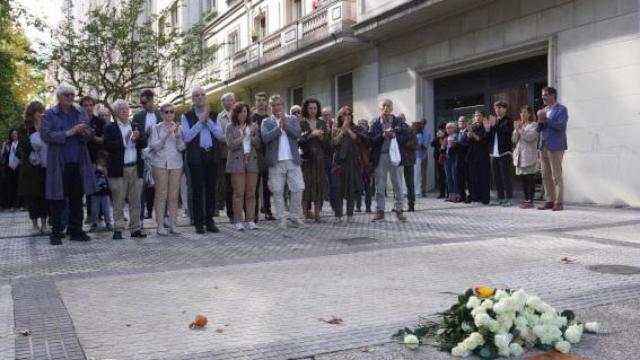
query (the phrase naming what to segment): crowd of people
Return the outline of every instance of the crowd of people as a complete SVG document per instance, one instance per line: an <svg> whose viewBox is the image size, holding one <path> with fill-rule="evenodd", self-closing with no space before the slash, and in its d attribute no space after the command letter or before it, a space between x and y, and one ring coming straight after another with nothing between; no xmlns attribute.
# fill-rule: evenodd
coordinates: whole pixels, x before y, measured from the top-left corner
<svg viewBox="0 0 640 360"><path fill-rule="evenodd" d="M534 208L535 178L541 163L547 200L539 209L563 210L562 158L566 145L567 109L556 101L557 93L554 88L543 88L542 95L546 107L534 114L530 106L523 105L516 122L507 116L508 103L500 100L494 104L495 116L476 111L470 125L464 116L453 122L440 125L432 142L425 120L409 124L403 114L394 115L392 101L386 98L379 103L379 115L371 120L356 120L350 106L343 106L334 114L332 107L322 107L317 99L310 98L286 111L280 95L255 94L253 104L237 102L233 92L221 96L222 112L216 113L208 104L205 91L199 86L192 90L192 107L177 120L176 110L170 102L157 105L154 91L146 90L139 95L142 110L132 115L128 101L119 98L107 107L87 95L75 103L76 89L64 83L56 89L57 104L48 109L36 101L26 108L24 124L12 131L2 147L3 206L12 210L26 205L35 231L44 235L50 225L50 244L59 245L66 236L75 241L87 241L92 238L82 229L86 205L86 223L95 232L102 221L114 240L122 240L126 228L131 238L144 238L143 221L155 215L158 235L176 234L180 207L199 234L220 231L214 220L224 209L235 231L256 230L260 213L267 220L277 220L279 229L304 226L304 222L323 222L320 212L327 201L335 214L334 222L352 222L357 211L375 212L372 221L384 220L388 178L393 192L393 212L399 221L407 221L404 211L415 211L416 193L426 197L429 146L433 147L437 182L441 196L448 201L512 206L513 197L511 181L513 169L522 180L524 199L520 208ZM489 198L492 175L498 199Z"/></svg>

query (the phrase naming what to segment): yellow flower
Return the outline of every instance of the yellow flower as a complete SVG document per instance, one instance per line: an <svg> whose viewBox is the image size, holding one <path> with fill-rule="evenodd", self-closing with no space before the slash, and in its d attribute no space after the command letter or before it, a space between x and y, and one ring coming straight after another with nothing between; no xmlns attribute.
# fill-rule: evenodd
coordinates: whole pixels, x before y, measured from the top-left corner
<svg viewBox="0 0 640 360"><path fill-rule="evenodd" d="M490 297L494 295L496 290L494 288L482 287L475 287L474 290L475 295L481 298L486 298Z"/></svg>

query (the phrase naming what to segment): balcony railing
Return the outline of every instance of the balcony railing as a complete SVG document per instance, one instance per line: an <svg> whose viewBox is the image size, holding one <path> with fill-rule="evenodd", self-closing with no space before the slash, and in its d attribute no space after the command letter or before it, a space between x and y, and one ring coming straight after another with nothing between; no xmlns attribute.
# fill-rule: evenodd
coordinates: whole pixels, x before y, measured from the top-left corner
<svg viewBox="0 0 640 360"><path fill-rule="evenodd" d="M280 59L286 55L328 38L332 35L343 33L352 32L351 25L355 24L356 0L333 0L322 4L320 8L296 21L269 35L232 55L229 60L229 72L223 73L221 70L221 76L226 80L236 78L257 67Z"/></svg>

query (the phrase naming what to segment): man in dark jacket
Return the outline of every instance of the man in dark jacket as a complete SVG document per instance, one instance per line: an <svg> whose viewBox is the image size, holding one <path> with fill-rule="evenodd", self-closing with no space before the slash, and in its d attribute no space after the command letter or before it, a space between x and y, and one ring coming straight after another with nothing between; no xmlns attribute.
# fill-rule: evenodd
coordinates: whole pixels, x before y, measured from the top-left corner
<svg viewBox="0 0 640 360"><path fill-rule="evenodd" d="M497 202L493 201L490 205L512 206L512 199L513 195L511 179L513 171L512 148L512 143L511 139L514 128L513 120L507 116L507 112L509 105L506 101L500 101L494 102L494 110L497 116L491 119L490 135L491 147L491 161L493 176L498 198Z"/></svg>
<svg viewBox="0 0 640 360"><path fill-rule="evenodd" d="M385 99L380 102L380 106L381 116L374 118L371 122L369 132L372 146L371 157L375 170L376 194L375 196L377 209L376 214L372 221L379 221L384 220L385 204L385 193L387 181L387 174L391 174L391 179L394 195L394 210L399 220L405 222L406 218L403 214L403 198L400 183L400 164L393 164L390 158L390 150L392 139L396 139L400 148L406 142L407 136L400 120L392 114L393 110L393 104L391 100Z"/></svg>
<svg viewBox="0 0 640 360"><path fill-rule="evenodd" d="M145 89L140 96L140 104L144 108L133 116L133 124L144 132L147 138L149 137L149 132L151 128L162 121L161 115L157 108L157 104L155 102L155 95L153 91L149 89ZM143 184L143 187L141 191L141 211L140 216L142 222L145 218L150 219L152 215L155 193L153 186L149 187ZM146 216L145 213L145 207L146 209Z"/></svg>
<svg viewBox="0 0 640 360"><path fill-rule="evenodd" d="M401 127L407 134L405 143L399 147L400 149L402 158L401 165L403 169L405 183L406 187L408 204L408 211L411 212L415 211L415 201L416 197L415 190L415 174L414 170L416 162L416 152L419 147L415 130L411 126L407 124L406 119L404 114L399 114L398 117L402 123Z"/></svg>
<svg viewBox="0 0 640 360"><path fill-rule="evenodd" d="M457 142L456 145L456 151L458 155L458 160L456 166L456 172L458 188L458 192L461 202L470 203L472 199L467 195L467 191L469 180L469 173L468 154L469 144L468 133L469 129L467 120L465 116L460 116L458 119L458 125L459 131L456 137Z"/></svg>
<svg viewBox="0 0 640 360"><path fill-rule="evenodd" d="M147 134L136 124L132 124L129 120L130 107L125 100L119 99L112 104L112 108L116 116L116 121L106 126L104 130L104 147L109 153L107 167L108 179L113 201L114 229L113 240L121 240L124 227L124 212L125 198L129 202L129 227L132 238L143 238L147 236L142 231L142 225L140 220L141 204L139 200L142 187L142 179L144 163L141 156L141 150L147 146Z"/></svg>

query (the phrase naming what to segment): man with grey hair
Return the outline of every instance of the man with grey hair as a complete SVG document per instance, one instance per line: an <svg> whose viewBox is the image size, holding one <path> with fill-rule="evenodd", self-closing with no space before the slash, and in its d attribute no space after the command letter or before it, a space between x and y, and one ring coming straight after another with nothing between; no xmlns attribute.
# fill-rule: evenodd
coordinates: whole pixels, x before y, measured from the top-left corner
<svg viewBox="0 0 640 360"><path fill-rule="evenodd" d="M87 145L92 138L93 134L87 114L73 102L77 91L73 86L63 83L57 88L56 93L58 104L43 113L40 133L43 140L48 145L46 173L45 198L49 201L51 215L52 231L50 238L50 245L61 245L64 236L61 218L67 200L69 208L69 218L67 231L72 241L88 241L92 239L82 230L83 216L82 198L84 194L93 194L96 190L94 173Z"/></svg>
<svg viewBox="0 0 640 360"><path fill-rule="evenodd" d="M191 213L197 233L204 234L205 230L211 232L220 232L213 220L216 204L216 190L218 171L225 171L220 166L220 161L218 143L224 136L217 114L208 107L205 90L199 86L192 90L192 109L182 115L181 122L184 140L187 144L186 155L186 162L189 168L192 204Z"/></svg>
<svg viewBox="0 0 640 360"><path fill-rule="evenodd" d="M125 100L119 99L112 104L112 108L116 116L116 121L106 126L104 130L104 147L109 153L107 168L108 179L113 201L114 229L113 240L122 240L122 232L124 228L124 214L125 198L129 201L129 228L132 238L143 238L147 236L142 232L140 195L143 183L142 179L144 164L140 151L147 146L147 135L144 128L129 121L130 109L128 104Z"/></svg>
<svg viewBox="0 0 640 360"><path fill-rule="evenodd" d="M373 119L370 126L369 133L372 145L371 156L371 160L375 169L375 182L376 192L375 197L377 210L373 221L379 221L384 220L385 214L385 193L387 181L387 174L391 175L391 180L394 196L394 207L398 220L403 222L407 220L403 213L403 199L401 187L401 169L399 164L394 165L391 161L389 152L392 139L396 139L400 148L405 144L407 137L406 131L403 127L400 119L393 115L393 102L387 98L379 102L381 115Z"/></svg>
<svg viewBox="0 0 640 360"><path fill-rule="evenodd" d="M291 192L290 212L289 219L294 227L303 226L302 215L302 193L305 187L301 169L301 160L298 148L298 141L301 136L301 127L296 118L285 114L283 101L279 95L272 95L269 100L272 112L271 116L263 120L261 127L261 134L262 140L266 147L266 162L269 169L269 187L272 193L276 209L276 214L280 221L279 228L287 229L287 216L285 215L284 196L285 182Z"/></svg>
<svg viewBox="0 0 640 360"><path fill-rule="evenodd" d="M233 208L233 193L231 183L231 176L223 170L226 168L227 156L226 137L225 137L227 125L231 123L231 112L236 103L235 94L231 92L221 95L221 103L223 111L219 113L217 119L222 129L223 136L218 142L221 165L221 170L218 174L218 187L217 192L218 198L217 209L220 210L226 206L226 213L231 223L234 223Z"/></svg>

